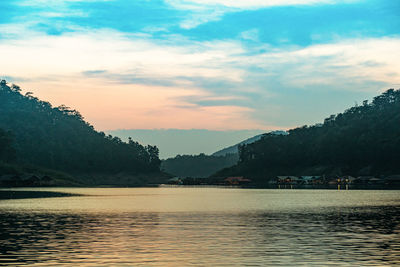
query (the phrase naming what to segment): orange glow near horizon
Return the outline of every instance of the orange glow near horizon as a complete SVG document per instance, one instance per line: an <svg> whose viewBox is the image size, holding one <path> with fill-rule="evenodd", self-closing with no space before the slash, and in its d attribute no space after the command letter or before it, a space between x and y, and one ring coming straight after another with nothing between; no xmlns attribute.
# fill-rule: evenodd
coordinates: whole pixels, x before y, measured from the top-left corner
<svg viewBox="0 0 400 267"><path fill-rule="evenodd" d="M318 94L335 83L333 94L351 89L350 97L355 97L357 92L376 94L372 91L387 89L386 83L398 84L400 80L398 53L400 38L366 39L346 40L330 44L321 44L285 50L263 48L265 52L252 55L239 40L221 40L213 42L190 42L186 39L175 36L168 42L160 42L138 35L128 35L112 30L103 29L95 31L84 31L52 36L36 32L27 32L24 38L0 42L0 77L11 77L8 81L18 84L25 91L32 91L35 96L56 106L63 104L77 110L98 130L104 131L118 129L194 129L227 130L255 129L266 130L287 129L291 127L317 122L343 107L310 111L301 108L308 103L301 94L314 91ZM286 102L294 96L300 97L298 103ZM370 85L373 80L377 85Z"/></svg>
<svg viewBox="0 0 400 267"><path fill-rule="evenodd" d="M179 97L194 96L205 96L204 92L192 89L170 88L166 89L159 86L120 84L90 79L81 79L67 84L63 82L46 82L38 81L18 83L25 92L32 91L35 96L56 106L63 104L77 110L98 130L104 131L118 129L149 129L160 128L226 130L253 129L264 129L265 126L255 123L245 115L253 110L248 108L233 106L198 106L186 103ZM278 129L272 126L267 129Z"/></svg>

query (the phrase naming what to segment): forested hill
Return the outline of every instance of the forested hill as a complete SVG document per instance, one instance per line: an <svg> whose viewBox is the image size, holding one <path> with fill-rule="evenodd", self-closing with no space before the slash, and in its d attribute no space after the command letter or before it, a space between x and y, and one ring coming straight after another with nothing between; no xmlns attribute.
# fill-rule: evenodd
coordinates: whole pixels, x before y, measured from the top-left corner
<svg viewBox="0 0 400 267"><path fill-rule="evenodd" d="M256 141L260 140L264 134L260 134L247 139L239 143L223 149L216 152L211 155L214 156L224 156L228 154L238 154L239 152L239 146L248 144L253 143ZM285 135L288 133L286 131L278 130L279 131L275 131L269 132L270 134Z"/></svg>
<svg viewBox="0 0 400 267"><path fill-rule="evenodd" d="M247 139L235 145L223 149L216 152L211 155L200 154L198 155L177 155L176 157L167 159L162 161L161 168L168 173L181 177L203 178L208 177L220 170L237 164L239 157L238 146L251 143L260 139L265 134L261 134ZM274 131L269 134L288 134L284 131Z"/></svg>
<svg viewBox="0 0 400 267"><path fill-rule="evenodd" d="M1 129L0 130L0 161L9 162L14 161L15 159L15 150L12 146L12 137L10 132L7 132Z"/></svg>
<svg viewBox="0 0 400 267"><path fill-rule="evenodd" d="M277 175L373 175L377 176L382 175L400 174L399 156L400 152L400 90L391 89L374 98L372 104L365 100L361 106L355 106L338 115L333 115L326 119L323 124L317 124L313 126L305 126L290 130L288 135L266 135L258 141L240 147L239 151L240 157L238 164L230 168L220 171L216 176L242 175L251 178L255 181L261 183L265 182Z"/></svg>
<svg viewBox="0 0 400 267"><path fill-rule="evenodd" d="M176 157L167 159L162 161L161 168L166 172L171 174L175 176L183 177L202 178L208 177L218 171L224 168L234 166L237 162L239 157L237 153L232 153L219 156L201 154L197 155L177 155Z"/></svg>
<svg viewBox="0 0 400 267"><path fill-rule="evenodd" d="M4 129L0 133L0 161L9 161L14 160L14 164L29 164L42 167L74 174L79 173L113 173L128 172L132 174L159 172L160 161L158 155L158 148L154 146L143 146L131 140L127 143L123 142L118 137L107 136L102 132L98 132L87 122L83 118L79 112L64 106L52 107L50 103L39 100L30 93L22 95L19 86L9 85L3 79L0 83L0 129ZM11 139L15 153L15 157L6 157L5 154L12 155L4 150L10 150L9 144Z"/></svg>

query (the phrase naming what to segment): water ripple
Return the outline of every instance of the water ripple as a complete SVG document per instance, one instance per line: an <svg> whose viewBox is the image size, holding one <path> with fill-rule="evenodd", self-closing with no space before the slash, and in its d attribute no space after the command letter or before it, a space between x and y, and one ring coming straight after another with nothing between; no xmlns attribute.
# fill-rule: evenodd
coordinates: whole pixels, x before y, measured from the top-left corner
<svg viewBox="0 0 400 267"><path fill-rule="evenodd" d="M64 212L48 210L2 209L0 220L0 265L59 266L225 266L392 266L400 264L400 205L368 205L363 207L322 207L296 210L284 209L239 211L177 212L146 212L138 211L112 212Z"/></svg>

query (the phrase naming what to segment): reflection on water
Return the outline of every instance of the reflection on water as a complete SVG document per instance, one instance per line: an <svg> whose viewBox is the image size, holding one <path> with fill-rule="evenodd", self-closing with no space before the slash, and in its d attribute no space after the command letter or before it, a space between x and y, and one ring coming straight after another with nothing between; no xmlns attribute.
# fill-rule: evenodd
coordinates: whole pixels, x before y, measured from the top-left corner
<svg viewBox="0 0 400 267"><path fill-rule="evenodd" d="M52 204L42 199L0 201L0 255L0 265L71 265L88 266L131 265L186 266L191 265L214 266L302 266L392 266L400 263L400 205L395 204L400 198L396 192L354 191L353 195L354 205L327 205L339 197L336 191L305 191L298 192L271 190L221 190L213 189L191 190L185 189L168 191L156 189L125 189L125 198L110 193L89 197L52 199ZM221 201L238 201L238 205L226 204L227 210L223 212L221 203L216 204L219 210L204 209L204 202ZM147 197L152 205L157 205L150 199L157 198L162 200L157 207L146 207L150 212L145 212L136 204L141 202ZM112 211L111 203L123 203L123 199L135 205ZM178 207L180 202L186 200L192 196L192 209ZM92 209L92 205L83 202L105 201L105 208ZM175 212L172 206L165 212L159 210L164 202L177 206ZM371 204L356 205L357 194L361 204L368 195ZM69 206L80 198L81 205L75 209ZM320 199L322 204L310 205L310 199ZM302 206L292 200L306 199ZM273 203L273 207L265 205L264 201ZM141 199L133 202L133 195ZM54 206L65 208L53 210Z"/></svg>

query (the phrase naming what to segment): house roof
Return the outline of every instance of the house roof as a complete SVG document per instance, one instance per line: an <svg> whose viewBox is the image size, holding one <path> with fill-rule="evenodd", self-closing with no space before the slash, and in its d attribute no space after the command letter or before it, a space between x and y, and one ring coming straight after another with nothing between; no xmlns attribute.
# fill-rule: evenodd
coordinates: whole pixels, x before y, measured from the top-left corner
<svg viewBox="0 0 400 267"><path fill-rule="evenodd" d="M168 181L175 182L182 180L178 177L176 177L168 179Z"/></svg>
<svg viewBox="0 0 400 267"><path fill-rule="evenodd" d="M223 180L229 182L235 181L242 182L249 182L252 180L244 178L241 176L239 177L228 177Z"/></svg>

